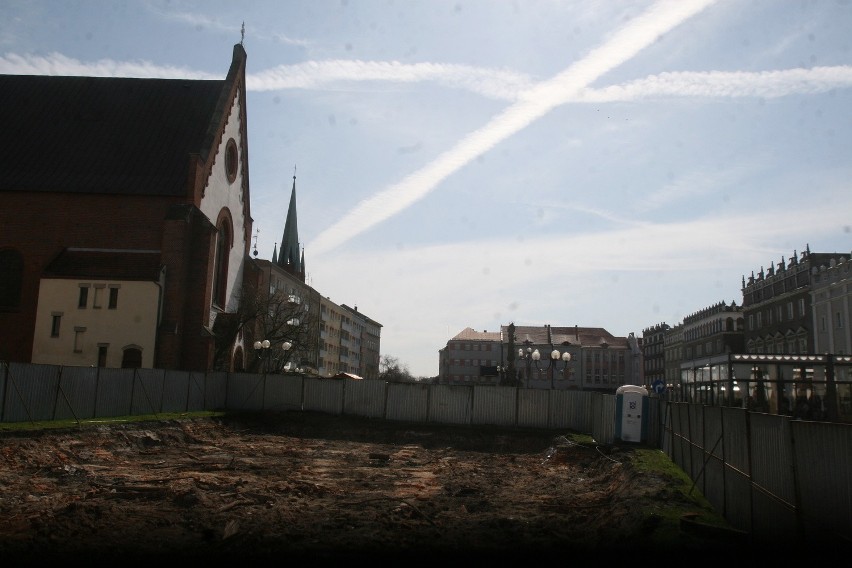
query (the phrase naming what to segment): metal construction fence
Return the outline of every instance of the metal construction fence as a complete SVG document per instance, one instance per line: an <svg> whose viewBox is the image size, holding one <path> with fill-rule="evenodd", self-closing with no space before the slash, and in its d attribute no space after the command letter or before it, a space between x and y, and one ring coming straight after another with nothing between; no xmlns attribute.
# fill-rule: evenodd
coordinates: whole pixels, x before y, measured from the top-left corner
<svg viewBox="0 0 852 568"><path fill-rule="evenodd" d="M214 372L204 373L147 369L113 369L0 362L0 422L25 422L74 420L212 410L311 411L403 421L466 425L487 425L567 430L589 434L600 444L619 443L617 395L580 391L530 389L489 385L463 386L285 375ZM798 419L788 416L756 412L743 408L664 400L649 394L642 443L662 450L685 472L711 504L735 528L747 532L756 543L789 543L852 544L852 424Z"/></svg>
<svg viewBox="0 0 852 568"><path fill-rule="evenodd" d="M788 416L749 411L745 409L689 403L660 401L658 407L660 428L660 447L690 478L715 509L735 528L747 532L755 545L772 545L768 550L806 544L847 550L852 541L852 424L795 419Z"/></svg>
<svg viewBox="0 0 852 568"><path fill-rule="evenodd" d="M615 437L615 396L587 391L540 390L490 385L463 386L389 382L348 378L322 378L292 374L263 374L216 372L206 373L150 369L117 369L0 362L0 422L83 420L112 417L212 410L243 410L266 411L297 410L382 418L389 420L467 425L489 425L572 430L590 434L603 443L611 443Z"/></svg>

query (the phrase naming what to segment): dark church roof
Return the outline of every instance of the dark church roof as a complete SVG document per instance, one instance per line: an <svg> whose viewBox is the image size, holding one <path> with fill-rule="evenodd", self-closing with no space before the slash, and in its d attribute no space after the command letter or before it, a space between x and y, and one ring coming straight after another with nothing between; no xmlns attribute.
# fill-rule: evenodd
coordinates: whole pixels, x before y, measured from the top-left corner
<svg viewBox="0 0 852 568"><path fill-rule="evenodd" d="M63 278L78 278L150 281L158 281L160 273L160 251L144 250L102 249L66 248L47 267L44 272L44 277Z"/></svg>
<svg viewBox="0 0 852 568"><path fill-rule="evenodd" d="M2 139L3 166L0 170L0 191L80 192L186 196L190 154L196 154L206 161L213 140L209 130L218 123L217 106L227 81L50 76L0 75L0 118L5 134Z"/></svg>

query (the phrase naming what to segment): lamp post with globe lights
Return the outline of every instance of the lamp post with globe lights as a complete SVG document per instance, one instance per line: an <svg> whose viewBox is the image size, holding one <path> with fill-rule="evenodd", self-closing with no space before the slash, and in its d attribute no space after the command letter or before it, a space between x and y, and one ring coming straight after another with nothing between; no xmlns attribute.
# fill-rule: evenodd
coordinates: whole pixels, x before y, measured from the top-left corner
<svg viewBox="0 0 852 568"><path fill-rule="evenodd" d="M275 355L271 349L272 343L267 339L255 341L253 345L258 358L261 360L261 366L265 374L268 370L269 360L277 361L280 357ZM276 370L282 368L286 365L288 352L292 346L292 342L284 340L281 345L281 356L285 361L279 366L276 365Z"/></svg>
<svg viewBox="0 0 852 568"><path fill-rule="evenodd" d="M567 350L563 353L560 354L559 350L554 348L550 353L550 360L548 366L543 369L548 370L550 375L550 387L552 391L555 388L554 377L557 365L561 358L564 363L563 372L568 369L568 365L571 360L571 355ZM531 358L535 363L536 367L540 372L542 369L539 362L541 358L541 355L537 348L531 354Z"/></svg>
<svg viewBox="0 0 852 568"><path fill-rule="evenodd" d="M533 351L532 347L527 346L527 349L519 348L518 351L518 359L526 361L526 377L525 386L529 388L530 377L531 373L531 368L533 357ZM534 353L539 353L536 349Z"/></svg>

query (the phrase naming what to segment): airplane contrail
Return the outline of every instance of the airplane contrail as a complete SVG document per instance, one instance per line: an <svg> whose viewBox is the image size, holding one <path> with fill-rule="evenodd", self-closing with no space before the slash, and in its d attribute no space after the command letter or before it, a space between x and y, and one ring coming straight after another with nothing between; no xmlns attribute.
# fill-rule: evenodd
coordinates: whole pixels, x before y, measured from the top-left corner
<svg viewBox="0 0 852 568"><path fill-rule="evenodd" d="M556 107L564 104L602 75L633 57L663 34L690 18L712 4L716 0L698 0L690 2L675 0L658 2L642 15L634 19L616 32L611 39L551 79L537 84L520 95L520 99L481 128L471 133L428 165L411 174L398 183L358 203L353 210L323 232L306 247L314 255L320 255L339 246L359 234L402 211L429 193L444 179L513 134L521 130Z"/></svg>

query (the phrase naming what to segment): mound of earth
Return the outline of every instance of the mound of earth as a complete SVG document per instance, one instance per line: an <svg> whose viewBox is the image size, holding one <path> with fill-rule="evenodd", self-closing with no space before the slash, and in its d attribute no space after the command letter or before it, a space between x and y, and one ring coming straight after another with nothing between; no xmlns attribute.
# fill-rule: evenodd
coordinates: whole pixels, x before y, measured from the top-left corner
<svg viewBox="0 0 852 568"><path fill-rule="evenodd" d="M644 551L661 518L653 513L663 505L695 510L696 504L666 475L638 471L630 462L634 447L579 444L553 431L408 423L306 412L289 412L100 425L0 435L0 558L30 562L80 562L105 564L182 559L229 565L250 560L288 561L297 558L321 561L398 559L402 561L480 559L529 561L563 555L567 561L582 553L597 557ZM672 547L728 551L725 544L684 533Z"/></svg>

